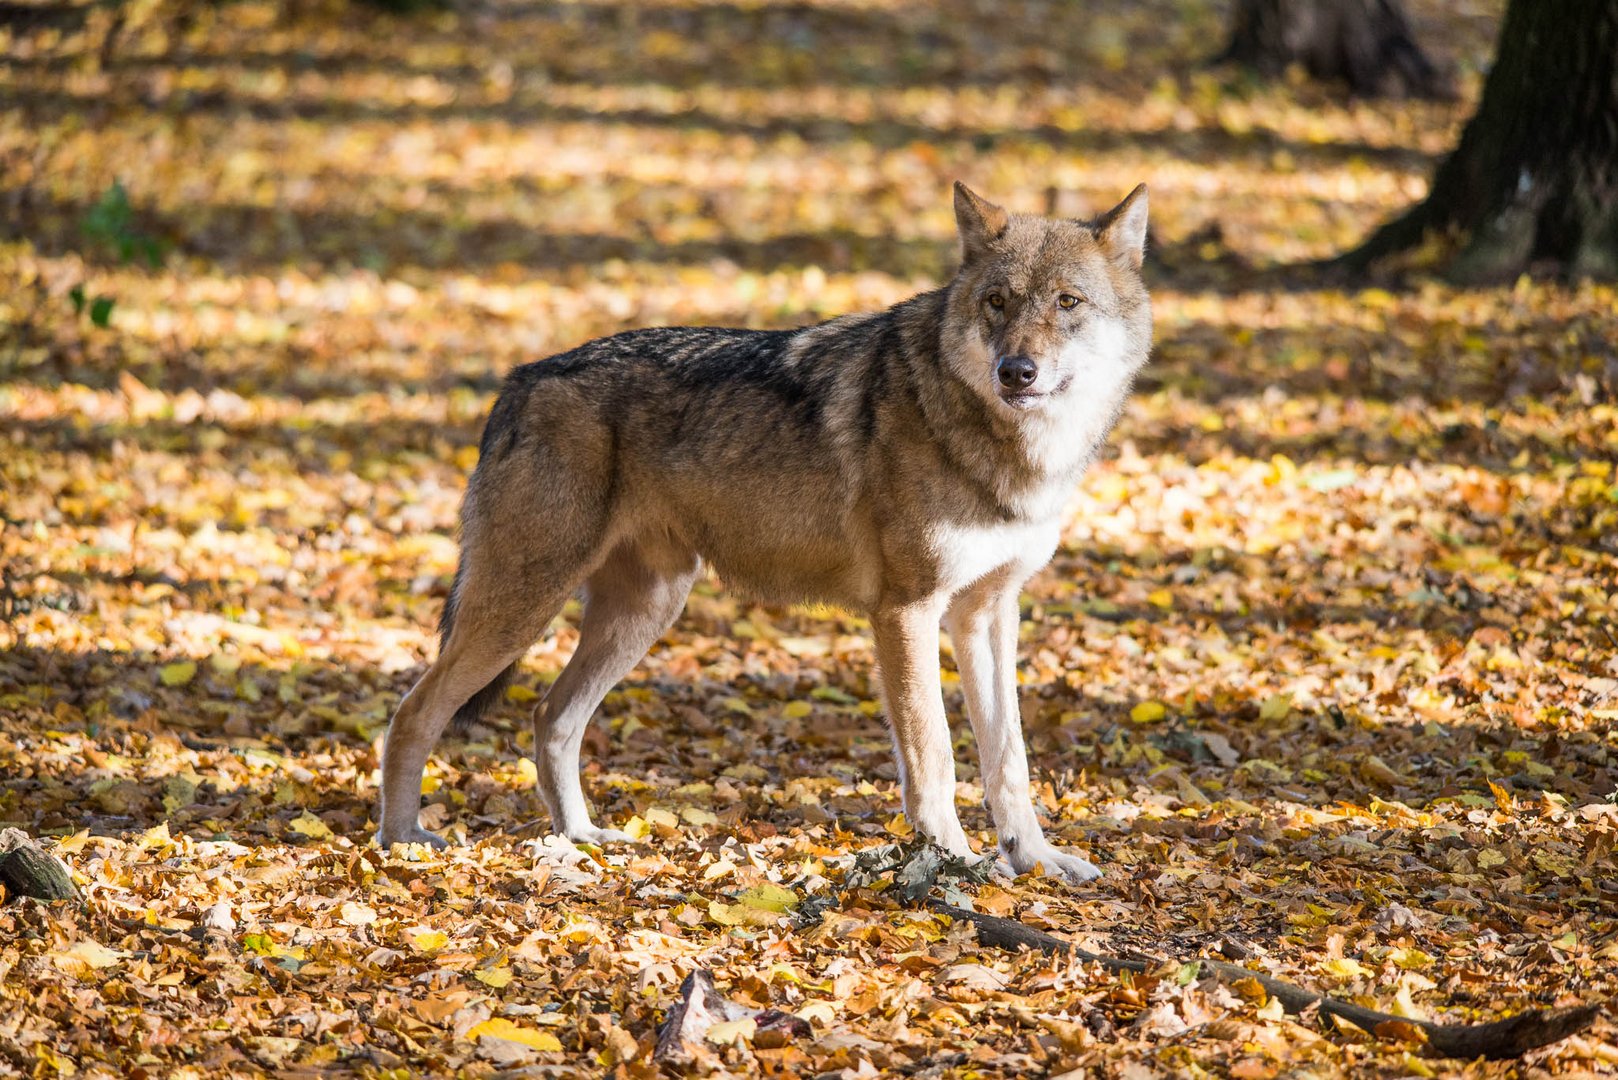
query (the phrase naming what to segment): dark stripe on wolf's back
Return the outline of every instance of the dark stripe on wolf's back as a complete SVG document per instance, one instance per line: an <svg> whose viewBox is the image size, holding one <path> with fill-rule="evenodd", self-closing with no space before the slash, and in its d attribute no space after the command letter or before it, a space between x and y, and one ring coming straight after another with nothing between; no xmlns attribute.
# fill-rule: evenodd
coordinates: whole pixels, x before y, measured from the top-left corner
<svg viewBox="0 0 1618 1080"><path fill-rule="evenodd" d="M766 391L793 408L795 418L809 427L819 423L823 408L818 381L811 382L797 366L782 362L799 330L759 330L717 327L655 327L627 331L585 343L563 353L512 369L501 397L522 394L540 382L648 363L679 383L682 389L695 390L707 397L725 386L752 386Z"/></svg>
<svg viewBox="0 0 1618 1080"><path fill-rule="evenodd" d="M666 372L682 389L706 396L725 386L749 386L765 391L791 408L794 418L807 427L818 426L824 406L819 385L811 378L819 364L803 365L784 363L793 341L802 331L764 331L730 330L719 340L706 342L676 363L665 365ZM827 357L828 365L836 359Z"/></svg>

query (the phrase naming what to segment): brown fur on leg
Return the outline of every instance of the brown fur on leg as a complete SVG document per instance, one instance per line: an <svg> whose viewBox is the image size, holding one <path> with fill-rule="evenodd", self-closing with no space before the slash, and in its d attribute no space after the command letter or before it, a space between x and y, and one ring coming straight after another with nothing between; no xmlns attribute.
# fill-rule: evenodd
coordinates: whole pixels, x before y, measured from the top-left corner
<svg viewBox="0 0 1618 1080"><path fill-rule="evenodd" d="M517 672L518 663L511 663L495 679L476 692L455 713L448 728L458 734L463 734L474 724L482 719L505 695ZM446 649L454 627L459 597L464 577L464 565L458 566L450 592L446 599L440 620L440 654Z"/></svg>

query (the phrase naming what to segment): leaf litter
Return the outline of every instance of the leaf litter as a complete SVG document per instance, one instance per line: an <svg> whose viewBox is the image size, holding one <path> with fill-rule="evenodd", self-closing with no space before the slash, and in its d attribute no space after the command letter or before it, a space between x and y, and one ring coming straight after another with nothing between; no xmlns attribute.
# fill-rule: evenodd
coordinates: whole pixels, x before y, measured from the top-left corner
<svg viewBox="0 0 1618 1080"><path fill-rule="evenodd" d="M1266 266L1341 250L1417 194L1477 92L1452 105L1336 101L1306 86L1254 87L1193 69L1222 22L1222 5L719 4L484 5L395 20L364 6L243 3L40 6L0 30L0 439L0 823L37 838L68 866L84 903L0 905L0 1070L27 1075L398 1075L562 1069L655 1076L658 1039L699 971L728 1004L686 1069L733 1074L1576 1075L1618 1068L1611 1018L1509 1064L1442 1059L1417 1022L1484 1023L1614 997L1618 763L1618 366L1608 285L1291 289ZM1022 209L1085 213L1144 179L1152 185L1158 347L1104 460L1084 479L1057 558L1024 595L1021 699L1046 828L1107 872L1080 890L1036 878L980 880L913 845L870 677L870 627L842 612L758 607L708 581L658 649L608 699L587 744L585 788L601 819L643 838L632 848L583 849L541 840L526 712L572 651L576 610L530 653L510 701L429 763L424 822L459 842L451 851L371 848L379 732L425 660L453 568L455 512L498 375L513 365L629 325L699 322L781 327L898 301L947 273L953 249L946 191L958 176ZM926 901L951 902L1111 956L1161 958L1148 972L1111 972L1065 952L1004 951ZM1410 5L1473 73L1487 62L1500 5ZM1398 1018L1370 1035L1287 1009L1258 976L1320 989ZM962 750L957 799L980 851L993 846L949 656L944 687ZM1211 986L1203 966L1218 959L1256 974ZM760 1026L770 1009L809 1026Z"/></svg>

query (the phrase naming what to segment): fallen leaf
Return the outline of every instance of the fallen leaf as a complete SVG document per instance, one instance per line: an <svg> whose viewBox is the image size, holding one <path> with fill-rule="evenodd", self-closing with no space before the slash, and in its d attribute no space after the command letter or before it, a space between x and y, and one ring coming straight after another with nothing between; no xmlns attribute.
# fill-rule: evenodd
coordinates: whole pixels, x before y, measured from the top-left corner
<svg viewBox="0 0 1618 1080"><path fill-rule="evenodd" d="M469 1039L493 1039L516 1043L534 1050L556 1052L562 1050L562 1044L555 1035L532 1028L521 1026L509 1020L497 1017L479 1022L466 1033Z"/></svg>

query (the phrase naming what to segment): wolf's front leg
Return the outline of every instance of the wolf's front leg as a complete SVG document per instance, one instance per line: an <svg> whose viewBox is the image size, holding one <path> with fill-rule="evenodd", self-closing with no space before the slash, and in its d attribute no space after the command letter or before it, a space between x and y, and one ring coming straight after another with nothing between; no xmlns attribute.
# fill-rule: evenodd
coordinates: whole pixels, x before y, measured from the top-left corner
<svg viewBox="0 0 1618 1080"><path fill-rule="evenodd" d="M896 746L905 812L917 832L954 854L965 857L974 855L959 821L954 803L955 773L950 733L943 704L939 675L939 608L930 602L880 610L871 619L885 703Z"/></svg>
<svg viewBox="0 0 1618 1080"><path fill-rule="evenodd" d="M1021 874L1042 866L1044 872L1076 884L1099 877L1102 871L1083 858L1062 851L1047 841L1035 814L1023 737L1016 679L1018 589L1014 576L988 581L957 598L946 617L979 754L985 799L997 828L1001 853L1012 872Z"/></svg>

